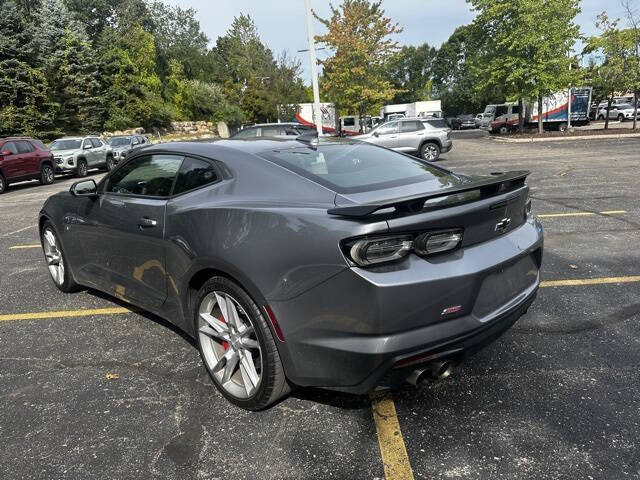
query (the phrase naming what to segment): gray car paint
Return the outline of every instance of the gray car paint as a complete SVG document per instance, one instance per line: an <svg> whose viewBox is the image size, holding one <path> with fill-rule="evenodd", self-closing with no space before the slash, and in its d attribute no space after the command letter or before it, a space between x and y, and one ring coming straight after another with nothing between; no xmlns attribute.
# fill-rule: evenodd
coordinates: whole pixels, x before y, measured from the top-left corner
<svg viewBox="0 0 640 480"><path fill-rule="evenodd" d="M301 145L294 140L256 139L199 143L160 145L141 149L133 156L155 153L187 154L216 161L222 181L166 200L102 193L97 198L75 197L65 191L50 198L43 207L40 223L49 218L58 233L76 281L150 310L194 336L194 281L215 273L227 275L243 286L258 304L271 306L285 335L285 342L277 342L287 377L294 383L363 393L375 387L399 357L479 333L507 315L516 319L534 298L539 282L537 271L542 253L542 229L533 217L523 215L525 188L481 201L415 214L381 212L368 218L348 218L326 214L336 204L358 203L470 182L475 178L449 174L436 184L425 182L374 192L342 195L260 157L262 151ZM462 249L427 259L412 254L398 262L365 269L351 266L340 249L340 242L348 238L388 232L452 227L468 226ZM474 305L491 300L477 298L486 281L505 286L522 281L522 275L501 277L511 266L533 259L536 268L519 292L493 306L494 310L478 318ZM497 219L520 210L523 221L499 236L492 229ZM139 220L148 215L160 222L153 229L140 229ZM462 312L451 318L442 318L442 310L453 305L462 305ZM512 211L490 208L509 197Z"/></svg>

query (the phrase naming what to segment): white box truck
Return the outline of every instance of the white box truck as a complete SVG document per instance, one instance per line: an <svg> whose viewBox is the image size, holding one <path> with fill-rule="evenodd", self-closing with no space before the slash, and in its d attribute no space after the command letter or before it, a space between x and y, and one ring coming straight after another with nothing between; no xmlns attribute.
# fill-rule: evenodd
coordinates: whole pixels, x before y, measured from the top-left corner
<svg viewBox="0 0 640 480"><path fill-rule="evenodd" d="M493 133L507 133L518 129L519 115L519 106L517 102L506 102L508 103L486 105L480 127ZM569 89L555 93L543 98L542 118L544 129L564 131L568 125L569 101ZM592 87L581 87L571 89L571 126L585 125L589 123L589 116L591 105ZM539 117L537 100L524 102L525 111L523 113L526 127L537 127Z"/></svg>
<svg viewBox="0 0 640 480"><path fill-rule="evenodd" d="M381 110L380 115L385 122L398 118L404 118L429 117L442 118L442 105L440 100L434 100L432 101L422 101L404 104L386 105Z"/></svg>

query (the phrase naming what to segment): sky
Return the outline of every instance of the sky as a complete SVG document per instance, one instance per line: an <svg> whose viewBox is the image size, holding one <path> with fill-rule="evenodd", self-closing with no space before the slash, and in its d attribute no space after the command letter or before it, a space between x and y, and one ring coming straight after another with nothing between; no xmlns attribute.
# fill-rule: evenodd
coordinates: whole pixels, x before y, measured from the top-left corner
<svg viewBox="0 0 640 480"><path fill-rule="evenodd" d="M203 30L213 46L217 37L225 34L234 18L241 13L249 14L253 18L263 42L271 48L275 54L285 50L302 61L305 81L310 84L309 65L309 53L295 53L308 47L304 0L167 0L171 4L178 5L183 8L194 8L198 13L197 17ZM383 7L390 18L405 30L396 38L403 45L419 45L426 42L435 47L446 41L457 27L471 22L474 16L465 0L383 0ZM597 15L605 10L612 18L624 17L619 0L582 0L581 4L582 12L577 19L583 34L590 35L596 32L594 22ZM330 10L328 0L311 0L312 8L322 17L328 17ZM314 21L315 34L322 33L322 25ZM321 51L317 54L321 58L329 54ZM338 5L341 1L335 0L333 5Z"/></svg>

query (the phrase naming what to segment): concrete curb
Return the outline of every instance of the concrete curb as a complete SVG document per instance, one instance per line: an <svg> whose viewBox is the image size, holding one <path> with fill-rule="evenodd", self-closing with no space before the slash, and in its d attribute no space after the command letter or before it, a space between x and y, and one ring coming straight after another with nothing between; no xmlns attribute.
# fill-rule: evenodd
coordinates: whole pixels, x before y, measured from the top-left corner
<svg viewBox="0 0 640 480"><path fill-rule="evenodd" d="M497 137L492 137L494 141L506 143L527 143L546 142L561 141L584 140L611 139L636 138L640 137L640 133L630 133L628 134L611 134L597 135L575 136L558 137L524 138L513 139Z"/></svg>

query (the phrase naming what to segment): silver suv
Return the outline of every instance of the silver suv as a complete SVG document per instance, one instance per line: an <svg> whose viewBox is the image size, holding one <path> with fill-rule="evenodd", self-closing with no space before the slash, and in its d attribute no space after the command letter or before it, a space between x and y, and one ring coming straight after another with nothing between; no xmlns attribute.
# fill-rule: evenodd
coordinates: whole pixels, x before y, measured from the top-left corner
<svg viewBox="0 0 640 480"><path fill-rule="evenodd" d="M114 136L109 139L109 144L112 149L113 158L116 164L122 161L124 161L129 153L134 150L141 147L151 145L151 141L146 137L142 135L128 135L124 136Z"/></svg>
<svg viewBox="0 0 640 480"><path fill-rule="evenodd" d="M57 140L52 143L49 148L53 153L56 165L56 171L66 173L73 173L79 177L85 177L90 169L103 168L109 172L115 165L111 147L98 137L89 136L87 137L65 137Z"/></svg>
<svg viewBox="0 0 640 480"><path fill-rule="evenodd" d="M438 124L438 119L416 118L403 118L403 119L386 122L368 133L354 138L402 152L411 153L429 161L434 161L438 159L441 153L449 152L453 145L450 136L451 130L443 119Z"/></svg>

